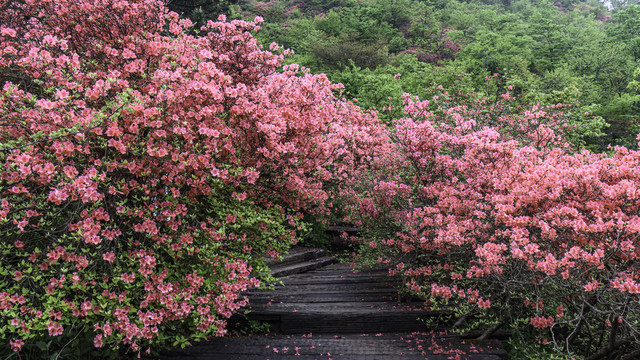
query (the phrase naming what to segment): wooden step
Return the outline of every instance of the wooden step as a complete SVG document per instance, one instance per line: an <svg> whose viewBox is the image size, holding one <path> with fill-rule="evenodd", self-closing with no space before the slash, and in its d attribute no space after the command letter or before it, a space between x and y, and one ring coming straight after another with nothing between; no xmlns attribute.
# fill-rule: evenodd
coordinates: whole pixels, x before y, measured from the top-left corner
<svg viewBox="0 0 640 360"><path fill-rule="evenodd" d="M313 359L372 360L418 359L443 360L453 358L460 354L462 359L473 360L504 360L507 356L499 341L491 340L480 342L461 339L427 326L422 320L446 315L442 312L426 309L423 302L407 303L398 303L394 283L383 270L370 270L354 273L347 264L333 264L300 274L283 277L283 285L267 290L253 289L244 293L249 297L252 311L244 319L237 314L236 319L262 321L270 325L277 335L235 338L213 339L207 343L186 349L163 353L161 358L174 360L191 359L214 360L228 359L239 360L288 360ZM297 264L288 264L284 268Z"/></svg>
<svg viewBox="0 0 640 360"><path fill-rule="evenodd" d="M278 286L272 290L261 290L253 289L246 293L248 294L254 294L258 295L266 293L279 293L283 294L300 293L329 292L344 290L359 291L374 291L384 289L394 291L395 289L392 285L392 283L379 283L370 281L365 283L359 283L355 282L349 283L345 282L319 283L316 284L308 283L296 285L286 284L283 286Z"/></svg>
<svg viewBox="0 0 640 360"><path fill-rule="evenodd" d="M249 315L251 319L269 323L278 333L287 334L297 334L308 332L323 334L348 333L376 333L425 331L430 329L420 320L441 315L438 313L425 311L421 312L382 311L378 309L363 310L359 310L330 312L331 311L311 312L304 311L297 313L292 311L277 313L273 312L269 313L254 312Z"/></svg>
<svg viewBox="0 0 640 360"><path fill-rule="evenodd" d="M274 330L286 334L294 334L308 331L316 333L355 333L423 331L427 330L425 323L418 319L425 319L442 316L443 312L426 310L422 303L404 304L399 304L388 297L379 294L366 297L356 298L349 294L344 294L344 298L335 297L323 302L323 296L316 298L312 296L302 301L279 302L271 301L267 303L260 301L252 305L252 311L249 315L249 319L268 322Z"/></svg>
<svg viewBox="0 0 640 360"><path fill-rule="evenodd" d="M393 301L397 299L397 295L392 291L384 289L376 291L354 293L328 292L323 292L311 294L278 294L272 295L268 294L260 295L252 295L250 301L253 306L264 303L323 303L342 303L346 301L357 302L378 301L382 299L389 301Z"/></svg>
<svg viewBox="0 0 640 360"><path fill-rule="evenodd" d="M286 334L293 334L308 331L319 333L352 333L426 331L425 323L419 320L443 315L443 312L436 312L425 309L423 302L411 303L398 303L397 292L387 274L376 270L371 270L355 273L343 264L335 264L302 274L284 278L284 285L267 291L253 291L246 293L249 297L251 305L250 319L269 323L274 331Z"/></svg>
<svg viewBox="0 0 640 360"><path fill-rule="evenodd" d="M343 234L341 233L356 234L362 232L363 230L362 228L353 226L345 225L331 225L333 226L328 226L324 231L328 233L338 233Z"/></svg>
<svg viewBox="0 0 640 360"><path fill-rule="evenodd" d="M271 268L271 274L275 277L282 277L294 274L297 274L306 272L320 268L337 262L338 260L332 257L322 257L313 259L302 262L275 266Z"/></svg>
<svg viewBox="0 0 640 360"><path fill-rule="evenodd" d="M499 342L492 340L480 342L476 341L466 341L456 338L443 338L424 333L404 334L377 334L342 334L332 335L310 334L291 336L269 336L222 338L216 338L204 343L182 350L166 351L160 354L160 359L173 360L191 359L200 360L293 360L310 359L371 360L394 360L398 359L413 360L442 360L454 358L457 352L463 355L459 357L466 360L504 360L508 355Z"/></svg>
<svg viewBox="0 0 640 360"><path fill-rule="evenodd" d="M320 249L303 247L292 247L288 253L282 256L280 260L271 259L266 263L271 267L283 266L290 264L298 263L324 256L324 250Z"/></svg>

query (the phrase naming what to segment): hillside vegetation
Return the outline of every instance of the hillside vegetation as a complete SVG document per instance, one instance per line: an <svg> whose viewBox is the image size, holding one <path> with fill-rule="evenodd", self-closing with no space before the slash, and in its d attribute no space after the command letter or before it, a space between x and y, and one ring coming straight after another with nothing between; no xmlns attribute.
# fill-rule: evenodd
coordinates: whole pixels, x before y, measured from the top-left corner
<svg viewBox="0 0 640 360"><path fill-rule="evenodd" d="M635 146L635 135L640 131L638 90L632 86L635 69L640 66L640 7L627 2L614 2L612 11L597 1L540 1L376 0L343 0L199 1L190 8L178 5L187 1L174 0L168 3L171 8L197 21L222 11L238 18L261 16L266 20L256 37L265 44L275 42L296 52L285 61L308 67L313 73L326 73L331 81L344 84L346 98L356 98L360 107L379 110L381 118L390 119L399 116L400 97L404 92L423 97L425 88L457 85L493 98L511 85L510 93L524 106L536 104L549 105L558 103L575 104L574 118L582 136L580 146L599 151L606 151L609 145ZM485 79L493 76L497 85L489 94L485 89Z"/></svg>

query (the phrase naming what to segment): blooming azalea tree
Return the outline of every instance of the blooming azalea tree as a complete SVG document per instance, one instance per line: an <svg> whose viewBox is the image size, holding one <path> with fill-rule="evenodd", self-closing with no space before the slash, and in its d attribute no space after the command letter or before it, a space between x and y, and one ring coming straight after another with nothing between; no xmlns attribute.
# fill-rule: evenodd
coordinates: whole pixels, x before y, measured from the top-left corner
<svg viewBox="0 0 640 360"><path fill-rule="evenodd" d="M226 319L247 302L239 293L268 277L263 254L275 256L294 242L304 213L324 214L331 205L330 181L338 181L384 137L374 117L333 96L334 87L323 75L311 75L292 65L278 73L285 52L263 50L250 33L261 22L227 21L223 17L202 27L199 38L188 35L190 23L167 10L158 0L24 1L0 0L0 253L0 334L2 351L61 355L78 348L83 340L98 348L148 351L152 345L181 344L225 333Z"/></svg>
<svg viewBox="0 0 640 360"><path fill-rule="evenodd" d="M478 337L486 338L502 327L508 327L518 335L546 344L556 351L592 358L623 358L640 350L638 323L640 282L638 265L640 230L638 191L640 184L640 152L619 148L609 157L584 151L573 152L565 139L571 136L564 105L523 109L513 107L508 93L491 103L473 96L441 90L431 99L423 101L407 96L405 100L405 117L396 121L392 133L395 149L385 158L381 158L374 176L360 178L346 198L351 200L352 221L361 223L368 231L366 256L390 265L390 274L400 275L411 292L425 298L430 307L454 311L455 318L448 324L466 331L479 330Z"/></svg>
<svg viewBox="0 0 640 360"><path fill-rule="evenodd" d="M269 277L264 254L275 256L295 241L305 215L324 216L340 204L352 220L369 228L368 252L382 263L392 263L391 274L400 274L410 290L426 299L429 306L458 310L454 328L475 322L485 338L506 324L521 334L533 333L556 350L598 358L638 354L639 268L638 264L640 152L619 147L611 157L576 151L566 140L574 138L569 106L561 105L524 109L516 107L509 91L493 102L440 88L428 102L405 96L405 116L387 134L372 115L333 95L340 87L293 64L280 69L285 51L262 49L249 32L259 28L259 21L209 21L196 37L189 35L190 22L166 10L159 0L0 0L0 303L1 353L39 353L63 355L87 341L92 347L139 351L169 343L177 345L225 333L226 319L247 302L239 293Z"/></svg>

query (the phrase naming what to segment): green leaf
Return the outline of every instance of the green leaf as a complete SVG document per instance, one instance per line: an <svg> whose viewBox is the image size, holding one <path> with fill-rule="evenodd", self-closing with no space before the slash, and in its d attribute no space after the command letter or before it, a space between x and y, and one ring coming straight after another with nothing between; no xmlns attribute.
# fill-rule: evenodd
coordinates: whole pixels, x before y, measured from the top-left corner
<svg viewBox="0 0 640 360"><path fill-rule="evenodd" d="M35 343L36 347L37 347L42 351L48 351L49 347L49 345L43 341L39 341Z"/></svg>

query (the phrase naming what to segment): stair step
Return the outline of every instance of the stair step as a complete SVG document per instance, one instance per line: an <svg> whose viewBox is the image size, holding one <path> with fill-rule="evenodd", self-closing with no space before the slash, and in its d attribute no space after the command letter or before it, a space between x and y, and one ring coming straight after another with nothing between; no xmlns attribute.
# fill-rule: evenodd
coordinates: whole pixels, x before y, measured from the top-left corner
<svg viewBox="0 0 640 360"><path fill-rule="evenodd" d="M305 278L298 275L293 275L282 280L286 286L301 285L299 286L308 285L326 285L339 283L348 284L382 283L387 284L393 288L396 283L393 279L389 279L386 275L377 277L369 276L354 276L350 275L340 276L319 276L315 273L313 278Z"/></svg>
<svg viewBox="0 0 640 360"><path fill-rule="evenodd" d="M294 274L297 274L317 269L334 263L338 261L338 260L332 257L325 257L327 256L318 258L299 263L275 266L271 268L271 274L275 277L282 277Z"/></svg>
<svg viewBox="0 0 640 360"><path fill-rule="evenodd" d="M427 310L421 307L402 304L398 304L392 301L386 302L357 301L352 303L346 302L288 303L255 304L253 310L249 315L251 319L270 323L274 329L285 334L292 334L308 332L319 333L379 333L423 331L428 329L420 319L424 319L442 316L444 312Z"/></svg>
<svg viewBox="0 0 640 360"><path fill-rule="evenodd" d="M271 267L285 266L283 265L298 263L321 257L324 255L324 250L320 249L303 247L292 247L287 254L283 255L281 260L271 259L266 263Z"/></svg>
<svg viewBox="0 0 640 360"><path fill-rule="evenodd" d="M281 316L279 331L284 334L295 334L307 332L330 334L337 333L371 333L404 332L424 331L428 329L426 325L417 319L417 314L401 314L396 312L385 314L375 310L367 312L363 311L350 314L315 313L307 313L300 316L290 313Z"/></svg>
<svg viewBox="0 0 640 360"><path fill-rule="evenodd" d="M442 338L425 333L403 334L306 334L304 335L243 337L231 338L214 338L205 343L182 350L165 351L161 354L160 359L179 360L183 359L212 360L263 360L267 359L278 360L307 360L318 359L326 360L330 358L345 360L394 360L398 359L413 360L445 360L454 357L456 353L463 353L462 358L468 360L499 360L507 358L507 354L498 341L490 340L481 342L477 341L462 340L458 338Z"/></svg>
<svg viewBox="0 0 640 360"><path fill-rule="evenodd" d="M444 312L427 310L422 300L411 303L397 303L398 295L386 271L368 270L357 273L352 272L348 264L326 265L337 260L327 257L310 261L275 266L271 268L277 276L283 276L283 286L277 286L271 290L252 289L244 293L249 297L251 310L245 317L236 313L229 323L253 320L266 322L277 335L217 339L183 350L175 350L161 355L162 359L243 360L290 360L313 359L372 360L417 359L444 360L463 354L462 358L469 360L503 360L508 357L498 340L489 340L480 342L447 335L445 329L430 327L423 321L443 316ZM299 271L307 269L305 274L285 276L291 271Z"/></svg>
<svg viewBox="0 0 640 360"><path fill-rule="evenodd" d="M358 301L354 302L348 301L343 301L337 304L333 302L322 303L320 302L300 302L302 303L273 302L269 305L252 307L254 312L270 313L279 314L291 312L328 314L333 313L338 314L360 312L369 312L373 310L393 312L433 313L432 311L424 309L424 303L398 303L394 301L387 301L381 297L378 297L377 301Z"/></svg>
<svg viewBox="0 0 640 360"><path fill-rule="evenodd" d="M285 286L281 286L277 287L273 290L252 290L246 293L248 295L260 295L266 293L270 293L277 290L277 294L290 294L301 293L305 294L312 293L324 293L336 291L338 292L346 290L352 291L363 292L386 290L394 291L396 289L390 284L382 284L374 282L361 283L343 282L333 282L331 283L321 283L293 284L289 284L285 283Z"/></svg>
<svg viewBox="0 0 640 360"><path fill-rule="evenodd" d="M386 290L384 291L374 291L365 293L347 294L333 292L329 293L301 294L295 294L285 295L281 294L273 295L269 294L261 295L251 295L251 304L255 305L269 302L276 303L280 302L287 303L336 303L348 301L357 302L375 301L383 298L392 301L397 298L397 294Z"/></svg>

